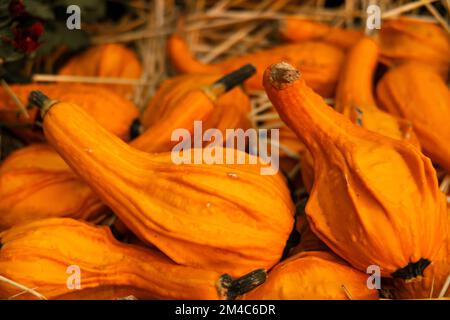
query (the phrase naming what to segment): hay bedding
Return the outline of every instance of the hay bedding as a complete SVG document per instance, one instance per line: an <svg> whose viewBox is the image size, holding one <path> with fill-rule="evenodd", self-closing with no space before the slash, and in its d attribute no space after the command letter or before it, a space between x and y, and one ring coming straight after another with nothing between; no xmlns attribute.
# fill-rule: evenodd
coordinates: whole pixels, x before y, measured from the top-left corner
<svg viewBox="0 0 450 320"><path fill-rule="evenodd" d="M174 32L181 33L186 38L191 50L200 61L207 63L217 62L226 58L251 52L264 48L269 48L281 42L277 33L278 21L286 15L310 18L336 26L364 30L366 14L365 9L370 4L380 5L383 19L406 15L422 20L432 21L440 25L449 32L450 0L419 0L415 1L399 0L390 1L356 0L329 1L323 0L305 0L301 1L289 0L220 0L216 1L202 0L187 0L183 1L165 0L116 0L116 2L137 9L133 15L125 15L116 23L109 22L85 25L90 35L92 45L116 42L127 44L137 50L143 65L143 73L140 80L125 80L127 84L135 84L134 102L142 111L162 81L176 73L172 70L165 51L165 44L167 36ZM251 98L252 111L248 115L254 127L261 128L279 128L284 125L273 110L271 105L263 91L248 92ZM82 79L55 75L49 72L54 71L56 62L65 50L56 50L45 59L44 67L32 75L32 80L38 82L79 81L89 83L123 83L123 80L86 77ZM24 145L4 128L0 125L0 161L14 150ZM28 288L11 280L0 276L0 281L7 282L23 291L9 299L20 299L20 294L29 293L39 299L47 299L34 288ZM450 204L450 175L439 169L438 174L441 190L449 195L447 199ZM299 207L305 204L306 191L302 188L292 191ZM286 156L298 162L300 155L283 145L278 145ZM295 165L290 171L285 173L288 178L298 177L299 166ZM442 297L450 284L450 275L441 291ZM134 300L134 296L127 296L123 300ZM109 218L106 223L110 224L113 219ZM333 99L327 99L331 105ZM7 86L3 81L2 85Z"/></svg>

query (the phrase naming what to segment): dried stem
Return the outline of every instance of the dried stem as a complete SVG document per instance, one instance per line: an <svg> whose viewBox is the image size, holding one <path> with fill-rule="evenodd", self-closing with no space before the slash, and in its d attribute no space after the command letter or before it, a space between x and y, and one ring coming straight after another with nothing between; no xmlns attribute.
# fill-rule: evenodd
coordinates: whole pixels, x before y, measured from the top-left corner
<svg viewBox="0 0 450 320"><path fill-rule="evenodd" d="M438 298L444 298L444 297L448 290L450 286L450 274L449 274L439 294Z"/></svg>
<svg viewBox="0 0 450 320"><path fill-rule="evenodd" d="M14 281L9 279L5 277L0 275L0 281L4 282L20 289L24 291L25 292L29 293L41 300L47 300L47 298L43 295L33 289L27 287Z"/></svg>
<svg viewBox="0 0 450 320"><path fill-rule="evenodd" d="M129 85L142 86L150 84L138 79L129 79L109 77L82 76L66 75L41 74L40 74L35 74L32 79L36 82L70 82L81 83L104 84L110 84Z"/></svg>
<svg viewBox="0 0 450 320"><path fill-rule="evenodd" d="M1 79L0 82L2 86L8 94L13 100L20 110L25 116L28 120L30 118L29 114L26 108L17 96L11 89L7 83L4 79Z"/></svg>
<svg viewBox="0 0 450 320"><path fill-rule="evenodd" d="M413 10L421 7L427 4L429 4L438 1L436 0L420 0L418 1L412 2L399 7L393 9L382 14L383 19L387 18L396 17L402 14Z"/></svg>

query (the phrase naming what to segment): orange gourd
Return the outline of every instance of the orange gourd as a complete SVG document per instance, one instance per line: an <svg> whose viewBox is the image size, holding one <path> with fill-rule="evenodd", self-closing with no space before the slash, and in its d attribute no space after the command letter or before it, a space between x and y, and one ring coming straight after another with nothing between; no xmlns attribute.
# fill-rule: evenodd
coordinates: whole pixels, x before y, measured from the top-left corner
<svg viewBox="0 0 450 320"><path fill-rule="evenodd" d="M141 119L143 128L146 129L162 118L184 99L183 96L190 91L208 86L220 78L220 75L198 74L185 74L170 78L162 82L158 90L145 109ZM249 98L240 87L236 87L217 97L216 102L217 106L215 107L213 112L206 121L207 127L213 127L223 131L227 128L246 128L250 126L247 118L247 114L251 109Z"/></svg>
<svg viewBox="0 0 450 320"><path fill-rule="evenodd" d="M287 63L282 62L271 66L265 72L264 83L268 96L284 121L306 145L314 160L314 184L306 208L308 220L314 233L331 249L357 269L364 271L371 265L379 265L382 275L411 280L420 275L435 258L447 234L445 198L438 186L436 174L430 160L411 144L373 133L357 126L324 103L323 99L307 86L299 71Z"/></svg>
<svg viewBox="0 0 450 320"><path fill-rule="evenodd" d="M375 100L373 93L373 79L378 57L378 46L375 41L367 37L363 37L349 51L341 72L336 90L335 105L335 109L348 117L355 123L368 130L396 139L408 141L420 148L418 140L412 129L412 125L408 120L400 119L378 109Z"/></svg>
<svg viewBox="0 0 450 320"><path fill-rule="evenodd" d="M450 276L450 238L447 238L444 244L441 248L434 263L430 265L430 267L425 270L423 278L413 281L408 282L402 281L395 281L393 293L394 297L398 299L419 299L443 297L450 298L450 287L445 291L445 285ZM450 205L448 208L448 224L450 227Z"/></svg>
<svg viewBox="0 0 450 320"><path fill-rule="evenodd" d="M333 95L338 75L344 56L343 51L331 45L321 42L307 42L295 44L283 45L269 49L260 51L250 54L235 57L213 64L205 64L200 62L195 59L190 51L186 42L180 36L173 35L169 38L167 48L169 57L173 65L179 72L186 73L226 73L246 63L251 63L256 66L257 71L256 75L245 82L246 89L262 90L262 73L265 68L271 64L283 59L291 63L304 72L305 79L311 87L322 95L328 97Z"/></svg>
<svg viewBox="0 0 450 320"><path fill-rule="evenodd" d="M79 178L56 152L49 146L41 144L26 147L10 156L0 167L0 226L0 230L27 221L37 220L49 217L70 217L82 219L95 219L101 214L106 212L106 207L91 189ZM192 119L206 119L208 114L225 105L213 105L212 100L217 96L219 100L223 95L217 89L217 83L221 82L220 78L215 85L204 86L202 90L193 90L180 97L180 101L174 101L168 107L173 109L172 117L162 117L159 122L155 123L139 138L131 142L133 146L147 152L154 152L169 151L173 143L170 139L170 134L174 129L192 126ZM121 112L116 112L106 104L96 100L94 106L101 106L104 114L107 109L112 111L107 113L114 115ZM243 69L237 70L234 74L250 76L254 71L252 67L247 66ZM231 86L240 83L242 79L237 79L237 83L226 82ZM38 88L48 88L45 86L38 86ZM116 96L111 94L111 100ZM107 90L102 88L99 92ZM69 97L75 96L73 92ZM61 92L59 96L65 96ZM232 76L227 74L228 79ZM118 99L125 100L119 96ZM33 108L35 114L37 109ZM85 104L88 100L83 100Z"/></svg>
<svg viewBox="0 0 450 320"><path fill-rule="evenodd" d="M301 252L308 251L329 251L329 248L315 235L310 226L307 220L306 214L303 208L296 216L296 222L295 227L300 236L300 240L298 244L292 248L289 252L289 256L292 256Z"/></svg>
<svg viewBox="0 0 450 320"><path fill-rule="evenodd" d="M0 166L0 231L25 222L52 217L64 216L80 219L95 219L103 212L104 206L92 190L77 176L57 153L50 146L43 144L35 144L20 149L11 154Z"/></svg>
<svg viewBox="0 0 450 320"><path fill-rule="evenodd" d="M379 54L378 46L376 42L370 38L366 37L361 37L348 52L341 71L336 89L335 108L338 112L342 113L353 122L366 129L392 138L407 141L420 148L420 144L417 137L412 129L412 124L407 120L395 117L377 108L372 88L373 78L376 67ZM306 150L301 157L301 171L305 186L308 191L311 191L313 178L313 161L310 155Z"/></svg>
<svg viewBox="0 0 450 320"><path fill-rule="evenodd" d="M281 122L275 109L270 103L270 101L264 102L259 105L268 109L258 113L257 115L250 113L248 117L255 117L256 126L263 128L271 129L275 128L278 129L279 147L280 169L286 173L292 172L298 164L298 159L305 149L304 145L300 142L295 134L291 129ZM297 183L302 182L294 178L293 182ZM255 109L260 108L257 105Z"/></svg>
<svg viewBox="0 0 450 320"><path fill-rule="evenodd" d="M434 23L422 21L406 17L402 17L394 19L388 19L383 22L380 34L380 60L389 66L393 66L411 61L420 62L424 63L436 70L445 80L448 75L450 64L450 37L447 32L438 25Z"/></svg>
<svg viewBox="0 0 450 320"><path fill-rule="evenodd" d="M120 44L106 44L92 47L77 55L70 59L58 72L61 75L82 76L133 79L140 79L142 72L142 68L141 63L134 51ZM101 84L126 98L130 99L134 91L134 86L125 84Z"/></svg>
<svg viewBox="0 0 450 320"><path fill-rule="evenodd" d="M125 140L129 139L129 128L134 119L138 116L139 112L137 108L133 104L114 92L107 89L90 85L58 83L56 84L18 84L9 86L24 106L28 105L28 96L31 91L38 90L46 93L58 99L76 103L85 110L92 116L106 129ZM34 125L35 121L38 116L38 112L37 108L32 108L27 110L29 117L19 111L18 107L11 96L4 89L0 89L0 122L13 129L16 134L25 139L31 141L44 141L42 130Z"/></svg>
<svg viewBox="0 0 450 320"><path fill-rule="evenodd" d="M302 153L300 159L300 167L301 177L304 185L307 192L310 193L312 189L314 180L314 161L311 154L307 149L305 146L305 150Z"/></svg>
<svg viewBox="0 0 450 320"><path fill-rule="evenodd" d="M118 242L107 227L100 227L67 218L53 218L14 227L0 234L0 274L10 280L33 289L48 299L116 299L131 295L139 299L230 299L258 285L265 280L265 271L258 270L240 279L233 280L229 275L210 270L181 266L174 263L164 255L154 250ZM0 299L7 299L17 295L16 299L37 299L33 295L8 283L0 281ZM74 267L79 267L79 288L69 288L76 285Z"/></svg>
<svg viewBox="0 0 450 320"><path fill-rule="evenodd" d="M365 273L355 270L329 252L311 251L297 254L289 258L277 265L270 271L266 282L243 296L242 300L348 300L346 299L369 300L378 299L378 290L367 288L367 281L368 277Z"/></svg>
<svg viewBox="0 0 450 320"><path fill-rule="evenodd" d="M302 18L290 17L286 17L280 21L280 28L279 30L282 37L289 42L298 42L316 40L325 42L339 47L345 50L353 46L359 39L363 37L363 33L359 31L330 26L326 24Z"/></svg>
<svg viewBox="0 0 450 320"><path fill-rule="evenodd" d="M249 97L238 86L227 92L218 94L214 96L205 94L204 89L209 87L221 76L189 74L175 77L164 81L152 99L142 115L141 120L143 133L131 142L132 147L148 152L169 151L177 142L171 141L171 135L174 129L181 128L188 129L192 134L194 121L202 121L202 129L216 128L222 132L226 141L226 129L240 128L245 129L250 127L247 115L251 108Z"/></svg>
<svg viewBox="0 0 450 320"><path fill-rule="evenodd" d="M377 85L377 95L380 106L392 114L409 120L413 125L414 130L417 135L425 154L431 158L434 162L440 165L446 170L450 171L450 128L449 124L450 118L450 91L446 84L442 79L433 69L426 65L419 63L412 62L400 66L393 69L384 75Z"/></svg>
<svg viewBox="0 0 450 320"><path fill-rule="evenodd" d="M72 168L79 175L86 181L99 196L136 235L146 242L151 243L179 264L229 272L234 276L243 274L257 268L270 268L279 260L293 224L293 204L283 178L279 175L261 175L260 169L267 166L260 163L249 164L255 157L236 150L236 156L244 158L246 164L189 164L175 165L171 158L171 153L149 154L136 150L121 141L96 124L92 118L76 105L63 102L55 102L36 92L31 95L31 100L42 108L43 125L45 134L49 142ZM70 115L71 122L63 120Z"/></svg>

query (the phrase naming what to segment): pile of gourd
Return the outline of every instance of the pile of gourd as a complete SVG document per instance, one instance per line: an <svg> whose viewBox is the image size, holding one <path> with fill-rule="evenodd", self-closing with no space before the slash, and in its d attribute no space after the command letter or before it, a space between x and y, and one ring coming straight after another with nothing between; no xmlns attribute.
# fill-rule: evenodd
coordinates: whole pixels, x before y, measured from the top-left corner
<svg viewBox="0 0 450 320"><path fill-rule="evenodd" d="M425 298L443 296L450 271L449 213L446 196L439 188L436 168L450 172L450 93L446 82L450 64L450 36L436 24L404 18L385 20L378 35L370 37L358 31L340 29L302 19L286 18L279 29L287 44L211 64L196 61L181 35L169 36L166 53L179 74L163 82L142 115L129 99L134 89L131 85L43 84L10 85L13 93L0 91L0 120L30 145L13 152L0 165L0 297L4 299L115 299L131 295L141 299L378 299L380 291L368 285L374 279L368 270L378 269L394 298ZM246 90L264 90L286 126L280 142L295 144L302 155L299 177L310 194L303 214L297 215L284 175L260 175L264 161L242 164L173 164L171 133L179 127L193 131L193 120L203 120L203 129L249 128L250 100ZM96 46L70 60L59 72L65 75L140 78L141 65L134 52L120 44ZM79 267L79 286L70 286L70 266ZM300 243L291 249L285 246L294 230L300 232ZM14 96L30 107L25 112L18 112ZM98 224L113 213L117 220L110 226ZM237 150L237 156L250 160L254 156ZM334 98L333 108L326 104L324 98Z"/></svg>

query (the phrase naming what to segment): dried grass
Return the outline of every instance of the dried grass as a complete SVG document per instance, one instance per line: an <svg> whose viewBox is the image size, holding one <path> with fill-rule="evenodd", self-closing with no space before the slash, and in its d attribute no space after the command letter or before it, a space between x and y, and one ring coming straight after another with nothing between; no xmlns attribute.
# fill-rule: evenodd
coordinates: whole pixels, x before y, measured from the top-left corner
<svg viewBox="0 0 450 320"><path fill-rule="evenodd" d="M297 1L289 0L246 0L187 0L184 13L175 6L175 0L113 0L141 10L136 15L124 17L118 24L107 23L100 25L87 26L92 34L92 44L120 42L135 48L139 55L143 64L143 74L140 80L91 77L73 77L48 74L34 74L34 80L47 82L60 81L77 81L91 83L131 84L135 86L133 100L139 108L143 110L161 82L171 74L165 50L166 36L176 31L184 34L191 49L199 60L208 63L275 45L278 41L276 35L277 21L288 15L306 17L338 26L364 30L365 26L360 23L366 16L365 8L370 4L375 3L381 6L383 19L389 19L405 13L416 19L431 21L441 24L450 34L449 22L450 0L423 0L415 1L399 0L391 1L377 0L347 0L344 6L336 8L324 8L324 0ZM284 125L273 109L264 92L254 91L249 93L251 100L252 109L248 116L254 126L261 128L279 128ZM0 281L5 282L22 290L15 298L25 293L29 293L40 299L47 299L33 288L29 288L0 275ZM441 181L441 190L448 194L450 190L450 175L443 174ZM284 145L278 146L291 158L298 160L300 156ZM444 17L437 11L435 6L438 1L448 10ZM442 298L450 285L450 274L438 297ZM0 154L4 148L4 136L0 126ZM288 174L291 178L298 174L298 164ZM18 101L18 108L26 114L26 108ZM342 289L348 298L352 299L351 295L343 285ZM295 193L304 194L304 190L296 190ZM135 297L123 297L125 301ZM47 66L46 70L52 69Z"/></svg>

